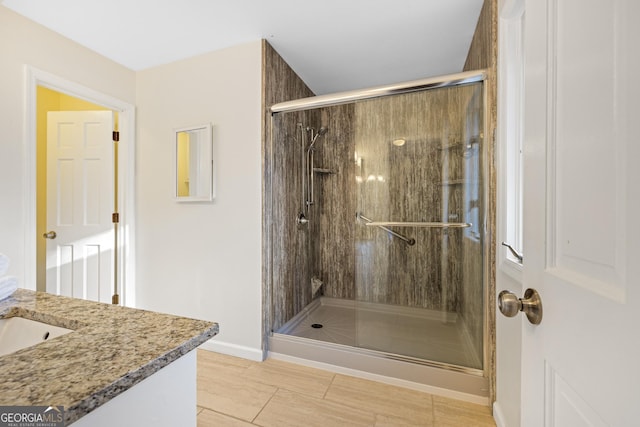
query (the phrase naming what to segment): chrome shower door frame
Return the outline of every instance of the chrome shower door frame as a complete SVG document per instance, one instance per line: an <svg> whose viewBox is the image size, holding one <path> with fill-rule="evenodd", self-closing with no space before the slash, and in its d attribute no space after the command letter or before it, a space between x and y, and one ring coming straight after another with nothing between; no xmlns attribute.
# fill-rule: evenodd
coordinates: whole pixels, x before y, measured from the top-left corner
<svg viewBox="0 0 640 427"><path fill-rule="evenodd" d="M365 89L311 97L276 104L270 107L272 126L270 144L274 145L273 136L273 124L274 116L278 113L303 111L352 103L356 101L409 93L433 89L450 87L482 82L483 105L482 118L483 132L488 132L488 99L487 70L472 71L446 75ZM490 378L493 365L491 359L493 354L489 346L489 337L491 325L488 308L490 288L490 250L493 243L488 227L489 217L489 204L495 202L490 198L489 183L490 173L489 142L494 139L485 134L485 142L482 146L482 163L483 185L481 190L485 201L483 208L483 221L480 225L484 234L483 249L483 295L484 299L483 310L483 365L481 370L442 363L420 360L410 357L404 357L388 353L356 348L356 353L377 354L378 357L395 361L402 361L424 366L428 366L477 377ZM267 277L268 282L265 288L268 293L267 298L271 305L268 310L273 314L272 288L274 281L274 277ZM273 323L273 316L269 316L270 320L269 328ZM384 226L387 224L374 224L370 226ZM269 344L269 335L263 339ZM279 343L278 348L283 348L283 344ZM267 344L267 351L272 350ZM460 223L459 227L467 226ZM274 260L272 255L269 260Z"/></svg>

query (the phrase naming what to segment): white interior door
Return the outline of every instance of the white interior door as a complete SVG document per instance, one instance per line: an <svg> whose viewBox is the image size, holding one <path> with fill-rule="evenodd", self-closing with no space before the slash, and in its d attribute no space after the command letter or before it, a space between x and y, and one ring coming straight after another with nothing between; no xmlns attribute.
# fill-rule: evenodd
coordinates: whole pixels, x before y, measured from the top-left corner
<svg viewBox="0 0 640 427"><path fill-rule="evenodd" d="M113 124L113 113L109 111L66 111L48 113L47 132L47 259L46 288L48 293L111 303L113 273L114 245L112 214L114 206L114 166L112 138Z"/></svg>
<svg viewBox="0 0 640 427"><path fill-rule="evenodd" d="M537 289L543 301L543 318L540 326L532 326L522 315L522 426L635 426L640 424L640 230L638 223L640 212L640 140L635 125L640 119L640 57L637 44L640 39L640 2L633 0L527 0L525 43L524 216L524 287Z"/></svg>

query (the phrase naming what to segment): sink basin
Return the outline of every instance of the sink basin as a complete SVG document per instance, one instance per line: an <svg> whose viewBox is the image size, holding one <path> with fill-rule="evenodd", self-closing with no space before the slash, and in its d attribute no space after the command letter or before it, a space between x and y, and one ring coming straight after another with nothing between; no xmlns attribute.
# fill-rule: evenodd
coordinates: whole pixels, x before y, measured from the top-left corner
<svg viewBox="0 0 640 427"><path fill-rule="evenodd" d="M20 317L12 317L8 318L0 319L0 357L31 346L36 345L59 336L72 332L72 330Z"/></svg>

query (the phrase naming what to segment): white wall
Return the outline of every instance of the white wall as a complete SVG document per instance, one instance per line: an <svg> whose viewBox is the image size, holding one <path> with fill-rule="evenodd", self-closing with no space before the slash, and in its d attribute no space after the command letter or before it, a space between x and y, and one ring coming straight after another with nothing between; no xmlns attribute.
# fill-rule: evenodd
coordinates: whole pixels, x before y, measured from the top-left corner
<svg viewBox="0 0 640 427"><path fill-rule="evenodd" d="M497 394L494 406L494 415L499 427L520 427L521 366L522 314L514 318L507 318L497 311L496 318L496 388ZM496 282L497 292L507 289L519 296L523 295L522 285L504 272L498 268Z"/></svg>
<svg viewBox="0 0 640 427"><path fill-rule="evenodd" d="M25 64L121 100L138 106L137 177L137 272L137 307L220 322L221 332L212 342L227 345L219 350L253 358L260 358L261 331L261 45L258 41L136 73L109 60L0 6L0 204L0 250L12 259L10 274L18 276L24 286L25 268L25 235L28 228L36 225L26 223L25 164L26 127L25 122ZM176 204L171 197L171 132L173 127L213 122L216 147L218 190L214 204Z"/></svg>
<svg viewBox="0 0 640 427"><path fill-rule="evenodd" d="M514 50L514 44L518 39L523 0L499 0L498 5L499 18L498 64L498 141L497 156L498 186L497 221L498 243L509 240L507 236L507 180L514 180L514 164L508 165L508 159L512 164L514 160L508 158L507 144L513 144L517 133L517 121L522 119L513 111L517 110L512 103L518 102L514 94L517 90L514 86L519 86L519 79L514 79L511 74L517 74L515 61L520 61L522 52ZM520 427L521 415L521 353L523 314L510 318L505 317L497 309L496 316L496 400L494 404L494 416L498 427ZM496 287L496 302L499 293L503 290L509 290L519 297L523 296L522 270L506 259L506 248L497 246Z"/></svg>
<svg viewBox="0 0 640 427"><path fill-rule="evenodd" d="M136 307L219 322L220 334L209 342L219 351L255 359L261 358L261 56L261 41L245 44L141 71L137 73L137 223L137 256ZM197 204L176 203L172 196L173 128L213 122L214 153L216 160L217 195L214 202Z"/></svg>
<svg viewBox="0 0 640 427"><path fill-rule="evenodd" d="M7 254L12 262L9 274L18 276L21 286L35 289L35 283L25 283L25 235L28 228L36 226L26 221L26 199L33 196L25 191L26 168L25 83L25 65L29 65L75 83L89 87L106 95L131 103L135 103L135 73L26 19L0 5L0 252Z"/></svg>

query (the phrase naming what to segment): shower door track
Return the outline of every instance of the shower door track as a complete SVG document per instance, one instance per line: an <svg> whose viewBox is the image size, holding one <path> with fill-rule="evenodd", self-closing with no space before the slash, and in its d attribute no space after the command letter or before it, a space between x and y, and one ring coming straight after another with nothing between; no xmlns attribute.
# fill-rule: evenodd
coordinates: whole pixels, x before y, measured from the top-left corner
<svg viewBox="0 0 640 427"><path fill-rule="evenodd" d="M270 109L272 114L283 112L302 111L306 110L350 103L355 101L424 90L449 87L485 81L487 74L486 70L471 71L423 79L359 90L340 92L339 93L316 96L274 104Z"/></svg>

